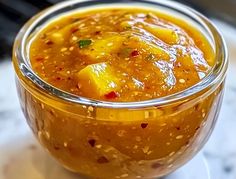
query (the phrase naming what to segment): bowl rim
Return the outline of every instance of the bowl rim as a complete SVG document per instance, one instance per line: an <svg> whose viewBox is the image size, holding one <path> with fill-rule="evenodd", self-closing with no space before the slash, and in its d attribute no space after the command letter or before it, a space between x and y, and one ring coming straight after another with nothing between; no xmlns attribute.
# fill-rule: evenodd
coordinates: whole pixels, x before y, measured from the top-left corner
<svg viewBox="0 0 236 179"><path fill-rule="evenodd" d="M160 106L169 104L177 102L181 100L187 100L195 97L210 91L214 87L218 86L224 79L226 74L228 63L228 53L227 49L226 44L220 32L210 20L206 17L200 13L193 9L187 6L180 3L169 0L161 1L163 0L126 0L132 3L140 2L145 4L149 4L151 3L157 6L161 6L165 7L170 8L177 11L189 16L203 27L210 34L212 39L214 43L215 53L215 59L216 63L209 74L205 77L198 83L186 89L176 93L158 98L147 100L142 101L126 102L113 102L97 100L79 96L66 92L55 87L46 82L42 79L34 72L29 63L29 60L26 54L26 48L28 41L26 40L30 37L30 32L36 29L41 20L48 17L53 13L66 7L74 7L72 6L79 3L90 2L96 2L93 0L71 0L63 2L54 5L42 11L30 19L22 28L18 34L15 40L13 52L13 57L14 67L19 69L24 78L29 80L42 92L48 94L53 97L67 102L71 102L76 104L85 105L108 108L141 108L155 106ZM108 5L111 3L106 1ZM119 1L123 2L122 0Z"/></svg>

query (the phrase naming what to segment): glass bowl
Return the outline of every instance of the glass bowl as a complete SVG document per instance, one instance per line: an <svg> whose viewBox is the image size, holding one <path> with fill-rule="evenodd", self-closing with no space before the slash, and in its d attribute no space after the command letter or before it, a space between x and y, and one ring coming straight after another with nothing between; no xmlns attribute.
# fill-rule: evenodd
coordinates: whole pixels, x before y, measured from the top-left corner
<svg viewBox="0 0 236 179"><path fill-rule="evenodd" d="M25 24L16 38L13 53L13 62L16 74L16 84L21 106L26 119L30 127L42 146L66 168L82 175L97 178L148 178L159 177L169 174L187 162L201 149L208 139L215 125L219 113L222 100L227 63L227 53L224 41L218 31L207 18L186 6L172 1L152 0L115 0L111 1L99 0L75 0L60 3L49 8L36 15ZM175 94L151 100L138 102L111 102L92 100L67 93L48 84L35 74L31 67L29 57L29 47L33 36L46 24L54 19L66 14L87 8L107 7L109 6L124 6L132 7L139 6L158 10L183 19L200 30L207 37L215 52L215 64L211 72L197 84L185 90Z"/></svg>

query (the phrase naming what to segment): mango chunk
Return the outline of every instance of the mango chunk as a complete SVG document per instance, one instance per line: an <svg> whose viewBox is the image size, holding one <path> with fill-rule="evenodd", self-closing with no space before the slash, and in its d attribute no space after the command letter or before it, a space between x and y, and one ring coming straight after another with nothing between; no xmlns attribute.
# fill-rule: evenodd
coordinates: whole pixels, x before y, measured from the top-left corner
<svg viewBox="0 0 236 179"><path fill-rule="evenodd" d="M179 39L178 35L173 29L169 29L162 27L154 25L147 25L149 26L145 26L145 29L163 41L169 44L174 44L178 43Z"/></svg>
<svg viewBox="0 0 236 179"><path fill-rule="evenodd" d="M149 49L149 51L153 54L159 55L159 57L163 57L162 58L167 60L168 58L169 60L169 55L165 50L154 44L148 43L146 41L144 49L145 48Z"/></svg>
<svg viewBox="0 0 236 179"><path fill-rule="evenodd" d="M141 37L136 35L134 36L133 36L130 43L132 43L135 45L133 46L132 44L132 48L142 49L146 49L145 50L150 52L152 54L157 55L163 59L169 59L169 55L167 51L161 47L149 41L151 40L147 39L143 38L145 37ZM135 38L135 42L134 40Z"/></svg>
<svg viewBox="0 0 236 179"><path fill-rule="evenodd" d="M121 36L115 35L111 36L105 37L102 39L94 40L91 45L86 48L80 49L79 50L80 53L87 56L90 60L97 61L98 61L112 54L113 53L117 52L125 39L126 38Z"/></svg>
<svg viewBox="0 0 236 179"><path fill-rule="evenodd" d="M106 95L106 94L116 90L119 88L119 80L115 75L113 69L106 63L97 63L99 64L95 64L89 65L80 71L79 71L77 75L78 81L80 88L83 92L85 94L93 95L93 97L98 97Z"/></svg>
<svg viewBox="0 0 236 179"><path fill-rule="evenodd" d="M56 33L52 33L50 36L50 40L51 38L52 42L58 45L62 45L64 43L65 39L64 34L59 32L54 32Z"/></svg>

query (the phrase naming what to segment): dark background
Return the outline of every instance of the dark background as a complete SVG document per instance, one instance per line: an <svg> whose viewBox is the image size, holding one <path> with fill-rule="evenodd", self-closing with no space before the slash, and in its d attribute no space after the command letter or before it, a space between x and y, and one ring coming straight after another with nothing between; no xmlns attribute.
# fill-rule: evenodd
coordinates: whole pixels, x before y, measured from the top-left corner
<svg viewBox="0 0 236 179"><path fill-rule="evenodd" d="M15 37L20 28L26 21L40 10L52 5L55 3L62 1L60 0L0 0L0 61L7 58L10 59L12 46ZM188 5L200 11L207 16L217 18L225 21L233 25L236 25L236 0L180 0L178 1Z"/></svg>

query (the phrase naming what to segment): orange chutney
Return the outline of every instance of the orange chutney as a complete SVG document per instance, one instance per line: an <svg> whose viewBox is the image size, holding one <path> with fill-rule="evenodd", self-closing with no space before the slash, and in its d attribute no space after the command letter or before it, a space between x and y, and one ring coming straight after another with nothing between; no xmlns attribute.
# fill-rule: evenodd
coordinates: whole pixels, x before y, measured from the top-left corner
<svg viewBox="0 0 236 179"><path fill-rule="evenodd" d="M128 102L135 102L158 98L180 92L196 84L209 73L214 65L215 54L213 49L208 41L201 32L192 25L184 21L153 10L124 8L103 8L105 9L88 10L69 14L62 16L41 27L42 30L31 36L29 49L31 65L35 73L45 81L57 88L76 95L103 101ZM87 176L104 179L123 178L147 178L165 175L179 167L193 156L201 147L207 139L218 113L222 90L223 83L216 88L211 93L194 95L186 99L165 105L137 108L105 108L94 105L82 105L62 101L41 92L32 87L32 83L27 84L23 81L18 84L18 90L23 111L31 128L41 143L62 165L71 170Z"/></svg>
<svg viewBox="0 0 236 179"><path fill-rule="evenodd" d="M156 98L172 94L183 90L197 83L210 71L213 64L214 54L211 46L202 34L191 26L182 21L152 12L139 9L134 10L126 9L106 9L75 14L57 19L55 22L48 25L35 37L30 48L30 57L33 68L41 78L56 87L63 90L77 95L100 100L121 101L138 101Z"/></svg>

